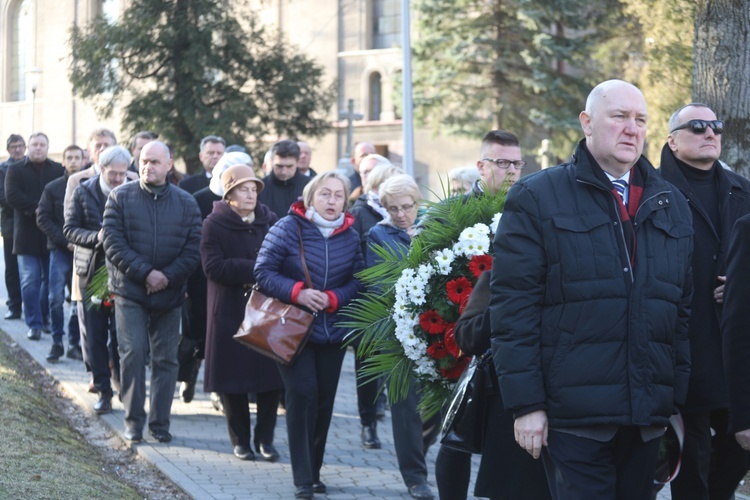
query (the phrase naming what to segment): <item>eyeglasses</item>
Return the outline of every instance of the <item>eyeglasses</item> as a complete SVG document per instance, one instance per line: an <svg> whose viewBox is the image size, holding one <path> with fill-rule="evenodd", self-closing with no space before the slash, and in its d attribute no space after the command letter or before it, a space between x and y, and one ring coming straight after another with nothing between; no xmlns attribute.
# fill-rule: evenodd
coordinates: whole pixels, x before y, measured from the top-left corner
<svg viewBox="0 0 750 500"><path fill-rule="evenodd" d="M404 212L402 213L406 214L410 213L416 206L417 204L415 201L415 203L408 205L404 205L400 207L394 207L396 206L388 207L387 206L387 210L389 214L394 215L398 215L399 212Z"/></svg>
<svg viewBox="0 0 750 500"><path fill-rule="evenodd" d="M506 170L512 166L517 170L521 170L526 166L527 162L520 160L513 161L505 159L483 158L482 161L487 161L496 164L498 168Z"/></svg>
<svg viewBox="0 0 750 500"><path fill-rule="evenodd" d="M683 129L689 129L694 134L704 134L707 128L711 128L714 133L718 135L723 133L724 129L724 125L723 121L717 120L710 121L694 119L687 122L673 129L670 133Z"/></svg>
<svg viewBox="0 0 750 500"><path fill-rule="evenodd" d="M12 145L8 146L8 150L25 149L25 145L23 144L10 144Z"/></svg>

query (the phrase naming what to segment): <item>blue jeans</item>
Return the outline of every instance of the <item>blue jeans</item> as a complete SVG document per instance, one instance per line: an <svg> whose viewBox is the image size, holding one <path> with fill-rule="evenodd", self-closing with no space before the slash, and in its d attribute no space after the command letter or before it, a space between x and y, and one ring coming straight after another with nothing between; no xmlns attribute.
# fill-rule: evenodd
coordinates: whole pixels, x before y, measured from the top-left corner
<svg viewBox="0 0 750 500"><path fill-rule="evenodd" d="M28 255L17 255L21 284L24 315L27 327L41 330L49 315L48 290L48 283L47 278L49 266L49 253L42 256Z"/></svg>
<svg viewBox="0 0 750 500"><path fill-rule="evenodd" d="M65 289L66 285L69 281L72 268L73 258L73 254L66 250L55 249L50 251L49 270L49 293L48 297L50 310L51 327L53 342L59 344L63 343L65 316L63 307L65 298ZM69 335L69 345L77 344L77 339L75 343L71 335Z"/></svg>
<svg viewBox="0 0 750 500"><path fill-rule="evenodd" d="M150 346L151 362L150 406L148 417L148 426L151 431L169 431L171 409L177 378L178 367L177 354L180 334L181 306L167 311L152 311L133 301L118 295L115 298L115 320L117 327L118 350L120 358L122 403L125 409L125 426L127 430L142 432L146 422L146 414L144 408L146 392L146 358Z"/></svg>

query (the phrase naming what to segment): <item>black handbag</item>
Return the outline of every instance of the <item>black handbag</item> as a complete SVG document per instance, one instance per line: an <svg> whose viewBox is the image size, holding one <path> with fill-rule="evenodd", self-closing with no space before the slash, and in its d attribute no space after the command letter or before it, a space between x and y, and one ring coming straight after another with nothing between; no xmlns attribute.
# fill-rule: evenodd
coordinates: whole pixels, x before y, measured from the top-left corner
<svg viewBox="0 0 750 500"><path fill-rule="evenodd" d="M449 399L447 409L442 424L442 433L441 444L458 451L475 454L481 454L484 441L489 405L488 401L494 390L493 369L491 352L489 351L483 355L473 358L457 382Z"/></svg>

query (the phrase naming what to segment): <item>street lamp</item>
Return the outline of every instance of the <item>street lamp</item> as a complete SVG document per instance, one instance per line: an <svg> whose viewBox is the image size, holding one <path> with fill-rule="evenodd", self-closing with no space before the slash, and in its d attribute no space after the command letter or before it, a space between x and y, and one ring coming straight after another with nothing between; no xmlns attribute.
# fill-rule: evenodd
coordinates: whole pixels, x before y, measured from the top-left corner
<svg viewBox="0 0 750 500"><path fill-rule="evenodd" d="M35 102L36 92L38 88L42 69L34 67L26 70L27 82L32 93L32 106L31 129L31 133L35 132L34 126L35 116Z"/></svg>

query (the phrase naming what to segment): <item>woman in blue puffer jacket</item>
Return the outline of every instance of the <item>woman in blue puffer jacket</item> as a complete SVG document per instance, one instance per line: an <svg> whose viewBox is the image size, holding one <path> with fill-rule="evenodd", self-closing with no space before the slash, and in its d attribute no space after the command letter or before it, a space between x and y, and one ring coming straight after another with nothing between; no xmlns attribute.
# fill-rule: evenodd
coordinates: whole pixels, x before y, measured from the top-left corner
<svg viewBox="0 0 750 500"><path fill-rule="evenodd" d="M286 422L296 498L312 498L314 493L325 493L326 487L319 478L341 367L345 353L341 343L349 330L335 325L343 319L337 312L355 297L362 287L355 276L364 266L359 236L353 228L354 217L344 211L349 195L349 180L334 172L329 172L316 177L308 183L303 192L303 201L292 204L288 215L271 228L263 243L256 262L255 277L262 292L287 303L294 304L317 314L309 340L295 361L289 366L278 365L286 391ZM300 256L300 234L306 263L313 287L308 287Z"/></svg>

